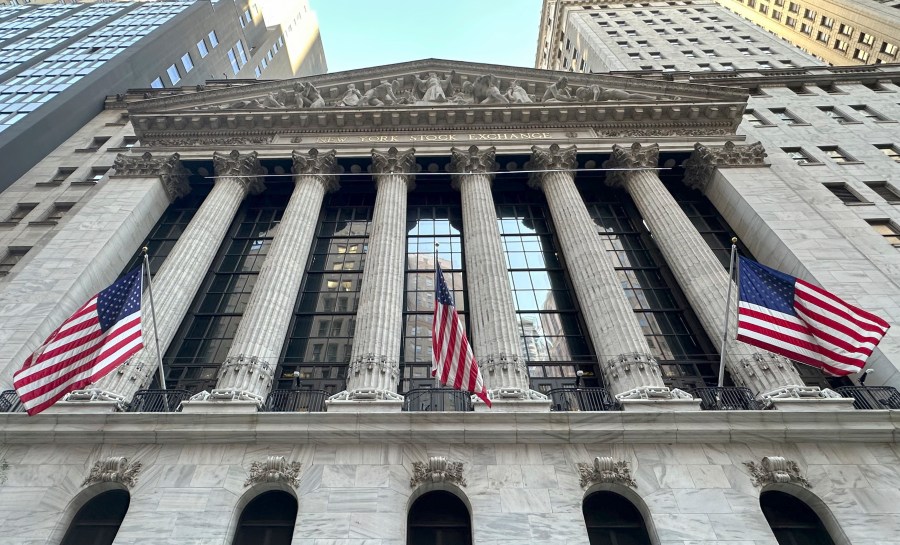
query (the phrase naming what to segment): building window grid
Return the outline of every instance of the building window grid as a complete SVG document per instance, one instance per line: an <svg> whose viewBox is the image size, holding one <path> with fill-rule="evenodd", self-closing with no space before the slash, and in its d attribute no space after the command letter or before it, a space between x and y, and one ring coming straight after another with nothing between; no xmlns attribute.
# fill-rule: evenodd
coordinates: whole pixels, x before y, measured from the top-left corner
<svg viewBox="0 0 900 545"><path fill-rule="evenodd" d="M882 236L887 242L896 247L900 246L900 227L890 220L886 219L870 219L865 221L867 221L876 233Z"/></svg>
<svg viewBox="0 0 900 545"><path fill-rule="evenodd" d="M819 149L830 159L836 163L842 164L857 163L859 162L848 153L838 146L819 146Z"/></svg>
<svg viewBox="0 0 900 545"><path fill-rule="evenodd" d="M797 165L807 165L820 164L820 162L814 158L801 148L782 148L782 151L786 153Z"/></svg>
<svg viewBox="0 0 900 545"><path fill-rule="evenodd" d="M872 121L880 122L889 121L886 117L879 113L873 110L869 107L865 105L851 105L850 107L863 117Z"/></svg>
<svg viewBox="0 0 900 545"><path fill-rule="evenodd" d="M900 202L900 190L884 181L877 182L865 182L866 187L867 186L880 197L889 203L895 204Z"/></svg>
<svg viewBox="0 0 900 545"><path fill-rule="evenodd" d="M858 204L864 202L862 198L857 194L845 183L829 183L831 184L823 184L832 194L845 204Z"/></svg>
<svg viewBox="0 0 900 545"><path fill-rule="evenodd" d="M896 162L900 162L900 149L896 145L890 144L876 144L875 147L880 150L884 153L884 155L889 158Z"/></svg>

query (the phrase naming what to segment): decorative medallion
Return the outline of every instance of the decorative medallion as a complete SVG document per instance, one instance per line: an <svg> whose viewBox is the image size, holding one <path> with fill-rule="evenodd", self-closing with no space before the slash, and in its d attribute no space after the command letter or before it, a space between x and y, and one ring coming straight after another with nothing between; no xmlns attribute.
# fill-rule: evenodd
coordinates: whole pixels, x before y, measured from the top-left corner
<svg viewBox="0 0 900 545"><path fill-rule="evenodd" d="M95 463L88 476L81 485L86 486L97 483L108 482L115 482L120 483L131 489L137 483L137 475L140 471L142 467L142 462L137 462L129 463L125 457L108 457Z"/></svg>
<svg viewBox="0 0 900 545"><path fill-rule="evenodd" d="M431 457L427 463L419 462L413 462L413 475L410 481L411 488L426 483L440 483L445 482L455 484L459 486L466 486L466 482L463 474L463 462L448 461L445 457Z"/></svg>
<svg viewBox="0 0 900 545"><path fill-rule="evenodd" d="M302 468L302 464L298 462L290 462L289 464L283 456L268 456L265 461L259 461L251 463L249 475L243 486L248 487L255 484L268 483L284 483L295 489L299 484L299 476Z"/></svg>
<svg viewBox="0 0 900 545"><path fill-rule="evenodd" d="M753 479L754 486L760 487L767 484L780 483L787 483L796 484L808 488L812 487L807 479L801 475L800 469L797 463L779 456L770 456L762 458L760 465L754 462L744 462L744 464L749 470Z"/></svg>
<svg viewBox="0 0 900 545"><path fill-rule="evenodd" d="M601 483L618 484L634 488L638 487L636 481L632 478L629 466L627 461L616 461L611 457L596 457L592 464L580 463L576 464L580 474L580 485L584 488Z"/></svg>

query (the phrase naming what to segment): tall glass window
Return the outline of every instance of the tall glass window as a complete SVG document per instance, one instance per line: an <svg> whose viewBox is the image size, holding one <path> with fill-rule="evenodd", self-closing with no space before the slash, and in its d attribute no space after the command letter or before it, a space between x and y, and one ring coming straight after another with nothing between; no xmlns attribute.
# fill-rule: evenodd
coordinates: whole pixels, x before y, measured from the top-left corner
<svg viewBox="0 0 900 545"><path fill-rule="evenodd" d="M297 516L298 507L297 500L291 495L286 492L277 490L265 492L254 499L242 510L232 545L290 545Z"/></svg>
<svg viewBox="0 0 900 545"><path fill-rule="evenodd" d="M164 357L167 387L198 391L215 388L219 366L224 362L277 226L294 184L282 182L280 178L267 183L267 190L260 195L247 197L238 211L213 263L176 336Z"/></svg>
<svg viewBox="0 0 900 545"><path fill-rule="evenodd" d="M650 545L651 541L642 515L632 503L622 496L613 492L604 491L591 494L583 502L583 514L588 534L590 545Z"/></svg>
<svg viewBox="0 0 900 545"><path fill-rule="evenodd" d="M765 491L760 496L760 505L764 515L776 538L779 545L834 545L834 542L817 514L804 502L789 494L778 491Z"/></svg>
<svg viewBox="0 0 900 545"><path fill-rule="evenodd" d="M427 185L423 183L409 195L407 214L408 228L403 340L401 355L402 370L400 391L405 392L418 387L429 387L436 384L430 373L432 357L432 328L435 294L434 278L435 243L439 244L437 258L459 313L465 322L466 303L461 208L459 193L451 190L448 178L429 177Z"/></svg>
<svg viewBox="0 0 900 545"><path fill-rule="evenodd" d="M130 505L130 494L124 490L110 490L93 498L80 508L69 527L62 541L62 545L108 545L112 544Z"/></svg>
<svg viewBox="0 0 900 545"><path fill-rule="evenodd" d="M588 210L597 225L598 232L613 263L622 287L637 316L638 321L654 355L660 363L664 379L669 387L688 388L716 385L718 358L716 349L709 341L668 269L651 235L630 198L624 190L607 188L601 179L579 181Z"/></svg>
<svg viewBox="0 0 900 545"><path fill-rule="evenodd" d="M564 268L549 212L542 194L538 191L527 187L524 179L508 176L503 179L498 178L494 184L494 197L497 210L499 228L514 296L520 335L522 353L528 364L533 389L546 391L553 387L572 384L580 364L586 365L586 370L593 370L594 355L586 340L585 333L572 289Z"/></svg>
<svg viewBox="0 0 900 545"><path fill-rule="evenodd" d="M330 394L338 393L344 389L351 354L359 296L370 232L375 193L375 187L369 176L360 176L358 180L342 179L342 190L327 195L324 201L318 229L306 268L302 287L295 307L293 321L284 349L281 366L276 375L277 381L276 388L286 389L296 387L295 372L299 374L299 387L324 390Z"/></svg>

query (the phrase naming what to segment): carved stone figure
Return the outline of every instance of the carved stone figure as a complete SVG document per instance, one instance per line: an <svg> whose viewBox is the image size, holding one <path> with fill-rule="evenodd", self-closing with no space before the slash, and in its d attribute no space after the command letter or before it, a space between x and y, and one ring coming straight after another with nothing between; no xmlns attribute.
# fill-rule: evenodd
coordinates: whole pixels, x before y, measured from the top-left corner
<svg viewBox="0 0 900 545"><path fill-rule="evenodd" d="M506 95L511 103L532 103L533 101L524 88L519 85L517 80L513 80L507 90Z"/></svg>
<svg viewBox="0 0 900 545"><path fill-rule="evenodd" d="M395 103L397 99L394 93L392 84L386 81L382 81L379 85L368 90L361 98L361 104L364 106L380 106L391 105Z"/></svg>
<svg viewBox="0 0 900 545"><path fill-rule="evenodd" d="M473 92L474 102L480 104L508 104L509 100L499 91L500 80L492 75L484 75L476 79L473 84Z"/></svg>
<svg viewBox="0 0 900 545"><path fill-rule="evenodd" d="M424 93L420 101L424 103L444 103L448 101L446 93L452 93L452 80L455 75L455 71L451 71L450 75L443 80L439 78L435 72L429 72L426 78L422 79L414 75L414 88L418 91Z"/></svg>
<svg viewBox="0 0 900 545"><path fill-rule="evenodd" d="M652 96L629 92L619 89L615 89L605 88L595 84L585 87L581 87L576 90L576 97L583 102L599 102L615 100L632 100L655 99Z"/></svg>
<svg viewBox="0 0 900 545"><path fill-rule="evenodd" d="M562 76L557 82L547 87L547 88L542 98L542 102L547 103L573 102L579 99L571 95L568 86L568 79L566 76Z"/></svg>
<svg viewBox="0 0 900 545"><path fill-rule="evenodd" d="M340 100L338 105L344 107L354 107L358 106L363 96L354 84L348 84L346 92Z"/></svg>
<svg viewBox="0 0 900 545"><path fill-rule="evenodd" d="M325 101L317 89L312 83L307 83L304 95L304 103L310 108L321 108L326 106Z"/></svg>
<svg viewBox="0 0 900 545"><path fill-rule="evenodd" d="M448 100L456 104L470 104L474 101L473 97L474 87L472 82L467 80L462 85L460 89L456 91L452 97Z"/></svg>

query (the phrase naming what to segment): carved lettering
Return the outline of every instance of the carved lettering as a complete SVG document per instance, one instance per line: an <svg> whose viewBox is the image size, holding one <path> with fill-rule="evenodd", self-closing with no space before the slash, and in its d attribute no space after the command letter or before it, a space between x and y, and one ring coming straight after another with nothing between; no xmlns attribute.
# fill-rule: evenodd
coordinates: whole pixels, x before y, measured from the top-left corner
<svg viewBox="0 0 900 545"><path fill-rule="evenodd" d="M320 136L315 139L316 144L346 144L369 143L436 142L483 141L518 141L545 140L553 137L552 133L544 132L523 132L519 133L505 133L433 134L396 135L370 135L348 136Z"/></svg>

